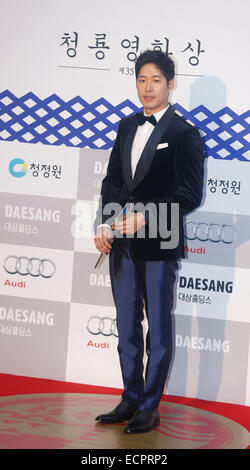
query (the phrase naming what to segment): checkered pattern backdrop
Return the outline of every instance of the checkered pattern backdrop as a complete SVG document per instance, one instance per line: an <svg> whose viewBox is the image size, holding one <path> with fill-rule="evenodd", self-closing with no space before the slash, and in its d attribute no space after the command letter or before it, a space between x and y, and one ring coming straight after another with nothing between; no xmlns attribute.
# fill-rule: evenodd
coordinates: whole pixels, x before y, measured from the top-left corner
<svg viewBox="0 0 250 470"><path fill-rule="evenodd" d="M124 101L115 107L103 97L93 103L89 103L79 96L77 96L66 102L54 94L42 100L31 92L19 98L9 91L6 90L0 94L1 108L0 139L5 140L34 143L40 142L46 145L64 145L78 147L86 147L101 149L110 149L113 145L120 119L135 113L141 109L129 100ZM189 111L183 108L180 104L176 103L175 108L180 115L196 126L202 131L207 148L208 156L219 159L249 161L250 157L249 147L250 137L249 131L250 119L250 112L247 111L239 115L228 107L223 108L216 112L212 112L203 105Z"/></svg>

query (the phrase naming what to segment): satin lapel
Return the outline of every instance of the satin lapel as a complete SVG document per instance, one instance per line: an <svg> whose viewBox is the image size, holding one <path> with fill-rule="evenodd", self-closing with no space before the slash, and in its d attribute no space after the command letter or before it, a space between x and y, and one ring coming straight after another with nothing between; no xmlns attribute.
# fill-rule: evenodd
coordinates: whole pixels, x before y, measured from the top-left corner
<svg viewBox="0 0 250 470"><path fill-rule="evenodd" d="M155 127L146 144L139 161L137 165L134 177L132 181L131 188L129 187L132 191L145 177L148 172L152 162L157 147L159 143L164 132L165 132L168 125L174 112L171 105L161 118ZM130 147L129 162L130 162L131 149ZM131 169L130 174L131 176Z"/></svg>
<svg viewBox="0 0 250 470"><path fill-rule="evenodd" d="M131 191L132 187L132 180L131 159L131 153L133 141L138 127L138 122L136 116L134 116L134 119L129 129L128 134L125 141L123 151L123 172L125 181L128 187L129 191Z"/></svg>

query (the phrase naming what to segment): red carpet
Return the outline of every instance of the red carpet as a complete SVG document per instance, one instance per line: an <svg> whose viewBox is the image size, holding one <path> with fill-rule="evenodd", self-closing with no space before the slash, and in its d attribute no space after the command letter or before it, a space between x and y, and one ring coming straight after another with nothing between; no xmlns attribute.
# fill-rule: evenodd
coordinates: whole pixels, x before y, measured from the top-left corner
<svg viewBox="0 0 250 470"><path fill-rule="evenodd" d="M42 393L87 393L121 395L122 390L120 389L111 388L73 383L67 382L63 382L45 379L33 378L4 374L0 374L0 396L16 395ZM239 405L202 400L190 398L171 396L167 396L163 396L162 401L166 401L185 405L209 411L233 420L243 426L250 432L250 407Z"/></svg>

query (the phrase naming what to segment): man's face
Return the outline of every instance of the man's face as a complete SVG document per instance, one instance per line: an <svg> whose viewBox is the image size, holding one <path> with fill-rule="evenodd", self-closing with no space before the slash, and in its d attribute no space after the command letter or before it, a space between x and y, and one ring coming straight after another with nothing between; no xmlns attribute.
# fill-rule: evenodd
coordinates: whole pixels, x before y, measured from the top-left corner
<svg viewBox="0 0 250 470"><path fill-rule="evenodd" d="M143 66L140 70L136 83L137 91L139 99L143 106L146 114L149 115L153 114L159 111L164 108L168 105L168 96L169 92L173 87L173 78L168 84L166 78L163 74L161 70L156 67L153 63L148 63Z"/></svg>

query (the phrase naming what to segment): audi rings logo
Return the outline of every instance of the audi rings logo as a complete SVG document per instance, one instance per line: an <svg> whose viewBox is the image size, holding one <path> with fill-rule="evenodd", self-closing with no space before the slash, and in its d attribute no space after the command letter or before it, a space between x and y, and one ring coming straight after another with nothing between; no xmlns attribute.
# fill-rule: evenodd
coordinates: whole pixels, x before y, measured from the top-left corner
<svg viewBox="0 0 250 470"><path fill-rule="evenodd" d="M31 258L25 257L27 256L22 256L18 257L13 255L10 255L5 259L4 268L6 272L10 274L29 275L36 277L40 276L44 278L51 278L55 274L56 268L55 264L52 260L48 259L40 259L35 257Z"/></svg>
<svg viewBox="0 0 250 470"><path fill-rule="evenodd" d="M234 243L237 237L237 233L235 228L230 225L224 224L220 225L215 223L208 224L203 222L197 222L189 221L191 222L186 222L184 226L185 230L185 235L186 239L191 240L198 240L202 242L210 241L214 243L218 243L221 242L225 244L230 244Z"/></svg>
<svg viewBox="0 0 250 470"><path fill-rule="evenodd" d="M116 319L113 319L109 317L104 317L94 316L89 318L87 325L87 330L90 334L95 335L112 336L118 337L117 327L116 323Z"/></svg>

